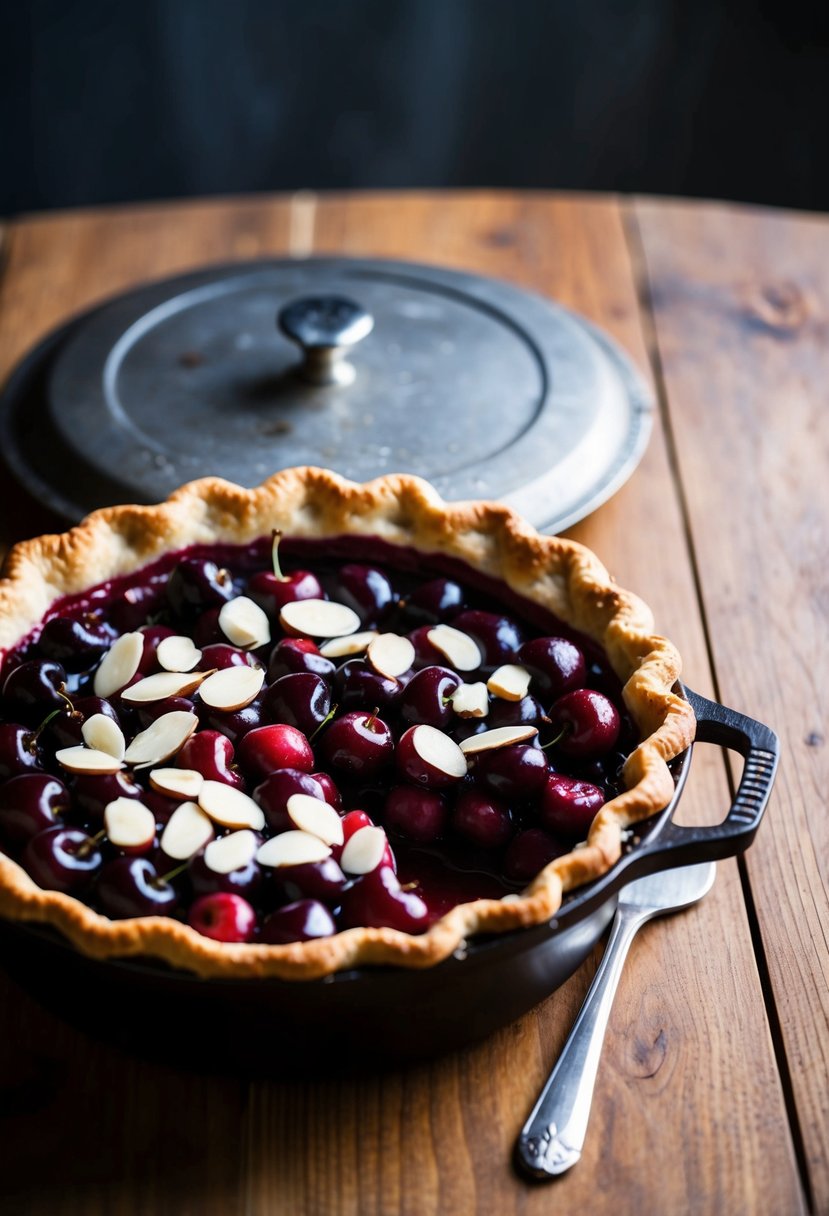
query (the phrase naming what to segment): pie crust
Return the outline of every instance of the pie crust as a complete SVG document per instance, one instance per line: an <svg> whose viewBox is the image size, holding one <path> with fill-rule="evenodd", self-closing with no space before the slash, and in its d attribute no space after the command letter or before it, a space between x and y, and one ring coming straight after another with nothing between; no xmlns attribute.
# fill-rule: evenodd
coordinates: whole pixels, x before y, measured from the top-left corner
<svg viewBox="0 0 829 1216"><path fill-rule="evenodd" d="M0 914L10 919L51 924L80 951L95 958L140 957L160 960L206 977L312 979L355 966L386 964L425 969L449 957L473 934L502 932L549 921L559 909L564 893L606 873L620 857L624 829L667 806L675 787L667 763L684 751L694 738L695 718L689 704L672 691L682 668L678 651L655 631L651 611L638 597L618 587L593 552L573 541L541 535L508 507L488 502L445 503L426 481L407 475L391 475L360 485L320 468L283 470L252 491L213 477L186 484L160 505L110 507L95 512L66 534L43 536L16 546L9 555L0 588L0 656L34 628L55 600L141 568L166 553L209 542L248 544L278 528L287 536L318 539L346 535L375 537L429 554L447 554L496 579L602 645L624 686L624 701L643 739L624 765L625 791L604 805L593 822L586 843L550 863L520 895L477 900L454 907L420 937L387 928L352 928L325 939L282 945L217 943L174 919L158 916L112 921L71 896L39 888L20 866L0 852Z"/></svg>

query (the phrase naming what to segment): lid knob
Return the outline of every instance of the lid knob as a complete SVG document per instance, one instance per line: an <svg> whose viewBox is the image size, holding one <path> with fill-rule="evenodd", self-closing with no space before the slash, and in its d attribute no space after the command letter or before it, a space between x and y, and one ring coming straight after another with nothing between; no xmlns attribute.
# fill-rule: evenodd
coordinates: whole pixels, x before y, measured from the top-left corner
<svg viewBox="0 0 829 1216"><path fill-rule="evenodd" d="M352 300L338 296L311 296L293 300L281 309L277 318L278 327L283 334L302 348L304 360L297 370L304 379L316 385L332 384L347 385L353 382L357 372L345 357L354 346L371 332L375 323L372 315Z"/></svg>

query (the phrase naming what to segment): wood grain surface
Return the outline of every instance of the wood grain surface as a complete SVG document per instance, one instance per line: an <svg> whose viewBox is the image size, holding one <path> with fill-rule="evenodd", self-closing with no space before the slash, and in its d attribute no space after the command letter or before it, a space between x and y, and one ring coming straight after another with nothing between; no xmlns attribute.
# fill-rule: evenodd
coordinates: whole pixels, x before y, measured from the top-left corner
<svg viewBox="0 0 829 1216"><path fill-rule="evenodd" d="M0 1134L4 1148L0 1195L20 1213L413 1213L542 1213L556 1209L603 1213L791 1213L829 1210L826 1170L826 870L825 749L802 739L826 733L819 659L825 658L825 587L817 573L826 520L783 452L806 461L819 487L820 442L821 306L827 287L808 255L828 229L813 220L617 200L537 194L428 193L251 199L40 216L11 224L0 288L0 377L51 327L93 302L139 282L205 263L269 254L331 252L412 258L498 275L559 299L608 329L655 380L660 406L651 446L634 477L614 499L572 531L653 607L659 627L680 645L689 683L781 728L793 755L744 874L736 862L721 863L715 890L697 909L649 926L633 948L611 1018L584 1159L552 1187L524 1183L510 1168L513 1142L565 1038L595 968L596 957L535 1011L477 1047L424 1066L350 1080L281 1083L261 1080L188 1074L128 1057L53 1019L6 978L0 978ZM718 752L700 746L683 806L683 821L716 821L729 803L729 776ZM14 499L2 518L7 541L35 530L33 517L14 514ZM800 305L782 286L796 284L807 303L807 319L798 321ZM787 584L775 602L762 590L769 580ZM814 442L797 439L812 420ZM770 628L779 649L766 658Z"/></svg>

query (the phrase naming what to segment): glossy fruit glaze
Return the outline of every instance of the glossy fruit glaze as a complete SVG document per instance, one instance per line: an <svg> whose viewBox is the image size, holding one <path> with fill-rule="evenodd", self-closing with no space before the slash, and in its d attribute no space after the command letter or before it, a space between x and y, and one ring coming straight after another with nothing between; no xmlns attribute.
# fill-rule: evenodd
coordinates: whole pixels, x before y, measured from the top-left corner
<svg viewBox="0 0 829 1216"><path fill-rule="evenodd" d="M71 893L112 918L157 914L178 917L214 940L283 942L313 938L358 925L384 925L418 934L457 903L520 891L546 864L585 838L595 812L620 789L621 764L636 740L615 675L598 647L494 580L442 555L429 556L371 539L347 537L324 541L285 540L273 567L270 539L248 546L196 546L55 604L39 627L4 657L0 674L0 844L42 886ZM126 667L104 678L116 642L129 654ZM329 618L345 640L330 649Z"/></svg>

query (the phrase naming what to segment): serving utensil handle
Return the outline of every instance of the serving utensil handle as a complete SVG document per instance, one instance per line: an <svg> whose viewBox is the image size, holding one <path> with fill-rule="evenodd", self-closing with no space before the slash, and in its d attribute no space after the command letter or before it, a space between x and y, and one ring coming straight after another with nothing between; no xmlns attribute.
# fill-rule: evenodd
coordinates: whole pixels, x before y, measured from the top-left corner
<svg viewBox="0 0 829 1216"><path fill-rule="evenodd" d="M614 921L606 949L567 1042L516 1143L516 1156L519 1166L533 1177L541 1179L558 1176L571 1168L580 1158L584 1143L601 1052L610 1013L624 962L635 933L652 913L621 905Z"/></svg>

